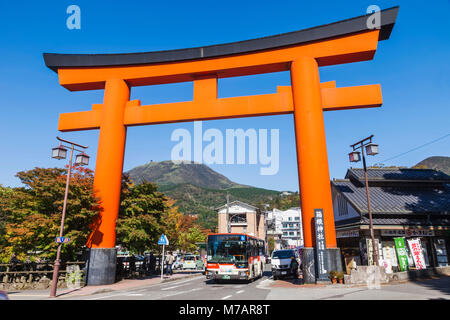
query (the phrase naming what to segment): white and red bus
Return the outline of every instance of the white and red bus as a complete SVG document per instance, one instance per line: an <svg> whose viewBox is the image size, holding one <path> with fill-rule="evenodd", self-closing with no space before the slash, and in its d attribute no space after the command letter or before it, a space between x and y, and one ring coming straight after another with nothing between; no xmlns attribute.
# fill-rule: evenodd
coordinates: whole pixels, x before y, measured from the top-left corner
<svg viewBox="0 0 450 320"><path fill-rule="evenodd" d="M251 280L262 277L265 266L265 241L243 233L218 233L208 235L207 250L207 257L206 278L216 280Z"/></svg>

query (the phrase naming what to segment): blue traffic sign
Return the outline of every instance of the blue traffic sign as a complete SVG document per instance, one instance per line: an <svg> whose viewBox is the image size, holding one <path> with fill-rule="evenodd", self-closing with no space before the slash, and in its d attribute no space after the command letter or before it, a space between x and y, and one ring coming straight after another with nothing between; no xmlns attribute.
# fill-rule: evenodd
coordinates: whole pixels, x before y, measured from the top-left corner
<svg viewBox="0 0 450 320"><path fill-rule="evenodd" d="M162 234L158 242L158 245L168 245L169 243L168 239L167 238L164 234Z"/></svg>
<svg viewBox="0 0 450 320"><path fill-rule="evenodd" d="M70 240L70 238L66 237L56 237L55 240L57 243L68 243Z"/></svg>

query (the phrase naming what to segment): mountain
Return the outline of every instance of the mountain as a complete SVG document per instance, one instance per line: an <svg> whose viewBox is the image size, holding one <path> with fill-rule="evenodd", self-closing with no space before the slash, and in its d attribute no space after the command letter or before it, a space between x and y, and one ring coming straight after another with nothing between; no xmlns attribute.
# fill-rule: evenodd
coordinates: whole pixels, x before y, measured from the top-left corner
<svg viewBox="0 0 450 320"><path fill-rule="evenodd" d="M172 161L155 162L151 162L134 168L127 172L132 180L136 183L147 181L155 182L159 185L160 189L169 189L174 186L188 183L199 187L215 189L224 189L243 186L232 181L203 164L180 161Z"/></svg>
<svg viewBox="0 0 450 320"><path fill-rule="evenodd" d="M158 185L158 189L171 199L175 200L179 210L185 214L196 215L200 224L207 229L213 229L217 224L217 211L214 209L225 204L227 193L229 196L229 201L239 200L262 208L265 203L272 203L274 199L280 197L281 192L239 184L232 181L203 164L177 161L163 161L161 162L151 162L134 168L125 173L136 183L140 183L144 181L156 182Z"/></svg>
<svg viewBox="0 0 450 320"><path fill-rule="evenodd" d="M442 156L433 156L425 159L421 161L411 168L425 168L438 170L450 175L450 157Z"/></svg>

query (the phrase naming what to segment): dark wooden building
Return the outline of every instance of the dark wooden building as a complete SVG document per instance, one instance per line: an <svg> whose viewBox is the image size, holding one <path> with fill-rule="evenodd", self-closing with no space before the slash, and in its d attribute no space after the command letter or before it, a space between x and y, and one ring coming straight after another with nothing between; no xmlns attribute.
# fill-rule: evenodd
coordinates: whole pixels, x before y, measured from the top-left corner
<svg viewBox="0 0 450 320"><path fill-rule="evenodd" d="M397 271L397 260L394 242L394 237L420 238L427 266L449 266L450 230L450 177L442 172L430 169L368 168L368 177L375 237L379 250L380 264L385 262L390 264L393 271ZM347 266L351 260L358 265L367 265L371 256L367 251L371 249L367 203L363 169L350 168L347 172L345 179L336 179L331 182L332 189L337 241L338 245L341 249ZM410 267L414 266L413 259L409 257Z"/></svg>

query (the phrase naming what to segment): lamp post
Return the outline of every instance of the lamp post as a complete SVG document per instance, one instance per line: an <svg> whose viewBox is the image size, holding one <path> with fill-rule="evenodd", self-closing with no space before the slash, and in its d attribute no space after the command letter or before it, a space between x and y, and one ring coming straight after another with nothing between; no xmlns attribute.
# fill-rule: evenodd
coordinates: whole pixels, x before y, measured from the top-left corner
<svg viewBox="0 0 450 320"><path fill-rule="evenodd" d="M52 158L59 159L65 159L67 154L67 148L70 148L69 166L66 181L64 200L63 207L60 229L59 235L60 239L63 235L64 227L64 222L66 210L68 194L72 165L73 152L74 150L82 152L76 156L75 164L88 165L89 160L89 156L85 154L82 150L75 149L75 146L85 149L89 147L81 145L56 137L60 142L59 146L52 149ZM57 250L56 258L54 264L50 297L55 297L56 295L57 286L60 263L60 255L61 247L62 243L59 243ZM64 146L62 142L70 144L70 147Z"/></svg>
<svg viewBox="0 0 450 320"><path fill-rule="evenodd" d="M367 203L369 218L369 226L371 239L372 243L373 253L373 263L378 267L378 249L375 242L373 226L372 213L370 201L370 195L368 183L367 166L366 168L365 152L369 155L374 155L378 154L379 149L377 144L372 143L373 134L372 135L350 146L353 150L349 155L350 162L359 162L361 157L359 152L355 150L361 149L363 164L366 194Z"/></svg>

